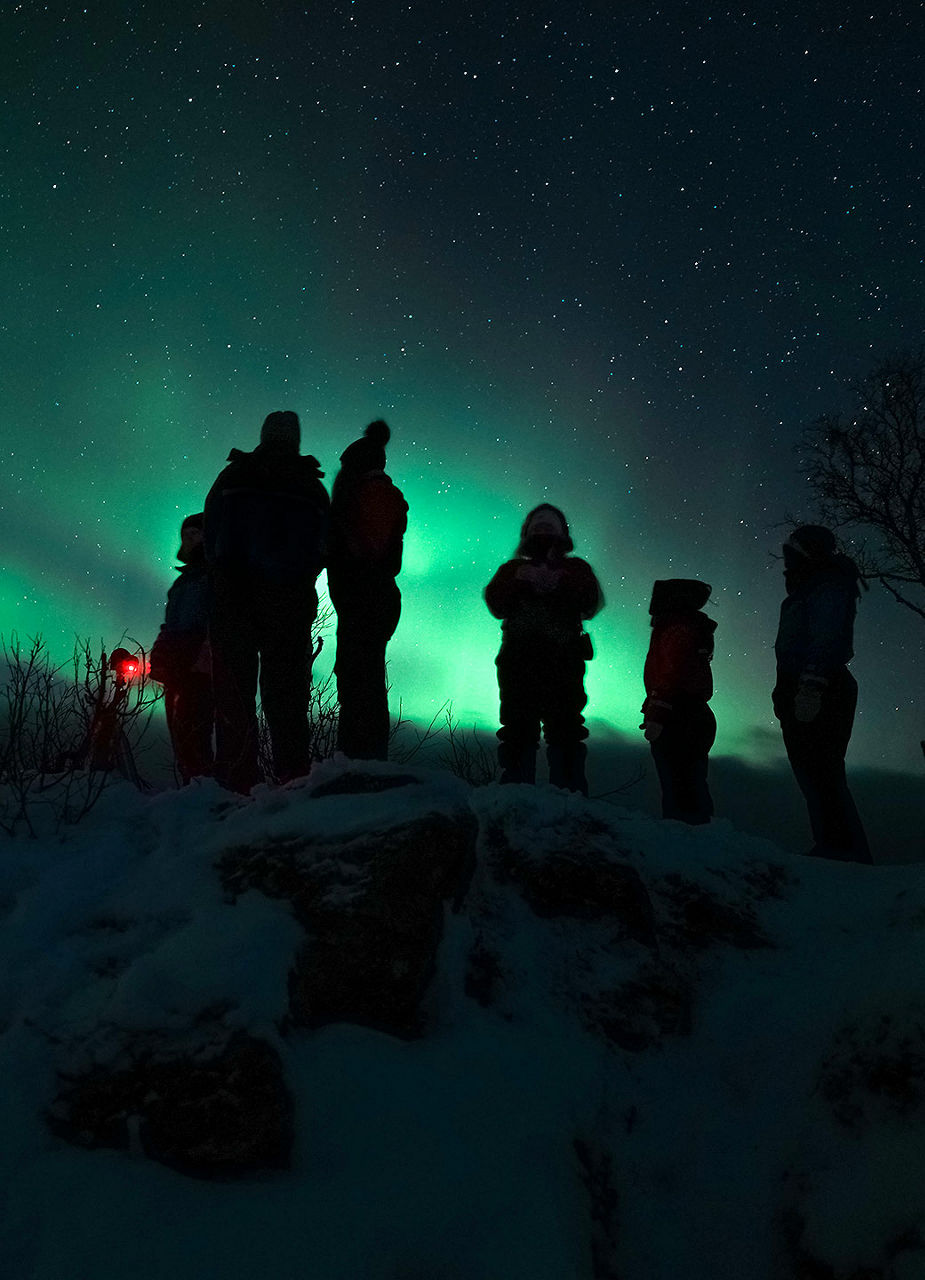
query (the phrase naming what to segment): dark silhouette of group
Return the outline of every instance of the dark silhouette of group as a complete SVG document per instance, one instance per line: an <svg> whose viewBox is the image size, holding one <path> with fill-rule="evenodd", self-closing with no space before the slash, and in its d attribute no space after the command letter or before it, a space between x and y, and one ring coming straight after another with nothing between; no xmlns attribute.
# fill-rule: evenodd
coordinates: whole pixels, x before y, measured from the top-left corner
<svg viewBox="0 0 925 1280"><path fill-rule="evenodd" d="M400 574L408 505L385 471L389 426L377 419L342 454L329 499L317 458L300 453L300 420L292 411L276 411L265 418L258 446L249 453L235 449L205 498L204 511L183 520L178 577L169 590L165 620L151 652L151 675L164 684L168 725L181 780L210 775L231 790L247 794L261 778L257 690L268 729L274 780L284 783L307 774L313 764L308 716L319 573L327 569L329 594L337 617L335 673L338 705L337 750L352 759L386 760L390 735L386 652L401 615ZM498 760L502 783L534 783L541 734L545 741L550 784L586 795L586 666L594 651L584 626L604 605L602 589L590 564L576 556L566 516L545 502L526 514L514 557L500 566L485 589L486 605L503 626L496 662L500 701ZM820 525L796 528L783 546L785 589L775 647L778 674L772 700L794 776L805 798L817 856L870 863L867 841L845 778L845 758L857 701L857 686L848 669L861 573L839 549L833 533ZM643 673L642 725L661 787L663 817L694 825L709 823L714 811L708 780L708 758L716 736L711 665L716 623L703 612L712 588L698 579L656 579L650 601L651 635Z"/></svg>
<svg viewBox="0 0 925 1280"><path fill-rule="evenodd" d="M339 708L338 748L357 758L386 759L389 734L385 650L400 618L401 600L397 584L408 505L384 472L389 427L379 420L345 450L330 499L317 458L300 454L300 422L294 411L276 411L265 418L258 447L248 453L234 448L205 500L204 513L184 520L183 531L192 526L202 530L194 546L181 545L181 573L168 594L167 616L151 653L151 674L164 683L170 733L180 779L211 775L229 789L246 795L262 777L257 709L257 688L270 739L273 777L282 784L307 774L312 764L308 714L313 657L312 628L318 613L317 576L327 566L331 599L337 615L335 670ZM210 699L199 698L198 670L211 671Z"/></svg>

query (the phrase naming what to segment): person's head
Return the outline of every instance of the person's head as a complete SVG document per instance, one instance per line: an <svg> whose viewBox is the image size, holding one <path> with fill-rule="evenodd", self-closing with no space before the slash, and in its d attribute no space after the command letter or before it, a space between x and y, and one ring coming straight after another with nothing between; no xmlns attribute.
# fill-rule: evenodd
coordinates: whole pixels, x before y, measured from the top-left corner
<svg viewBox="0 0 925 1280"><path fill-rule="evenodd" d="M816 525L803 525L794 529L784 545L785 554L789 551L804 559L819 563L830 561L837 554L837 541L833 532L824 526Z"/></svg>
<svg viewBox="0 0 925 1280"><path fill-rule="evenodd" d="M648 611L654 618L658 615L672 613L691 613L701 610L711 595L712 586L698 580L686 579L655 580Z"/></svg>
<svg viewBox="0 0 925 1280"><path fill-rule="evenodd" d="M390 429L384 420L379 419L370 423L364 430L363 436L351 443L340 456L341 466L345 472L358 475L373 471L384 471L386 464L385 446L390 440Z"/></svg>
<svg viewBox="0 0 925 1280"><path fill-rule="evenodd" d="M203 554L203 535L204 513L196 513L186 517L181 524L181 544L177 554L177 559L184 564L194 561Z"/></svg>
<svg viewBox="0 0 925 1280"><path fill-rule="evenodd" d="M299 417L294 411L274 411L267 415L261 428L260 439L261 445L298 452L301 438Z"/></svg>
<svg viewBox="0 0 925 1280"><path fill-rule="evenodd" d="M794 529L783 545L784 569L785 580L788 590L832 565L837 555L837 543L834 533L826 527L818 525L802 525Z"/></svg>
<svg viewBox="0 0 925 1280"><path fill-rule="evenodd" d="M573 550L574 546L565 516L561 510L554 506L543 503L529 512L521 527L520 540L517 550L517 555L530 558L543 558L551 553L564 555Z"/></svg>

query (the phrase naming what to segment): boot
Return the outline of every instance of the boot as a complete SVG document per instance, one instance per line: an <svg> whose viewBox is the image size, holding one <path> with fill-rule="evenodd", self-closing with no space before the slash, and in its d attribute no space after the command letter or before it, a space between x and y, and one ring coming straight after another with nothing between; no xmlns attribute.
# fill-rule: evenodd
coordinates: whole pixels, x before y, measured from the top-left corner
<svg viewBox="0 0 925 1280"><path fill-rule="evenodd" d="M558 744L547 744L547 759L549 774L550 785L588 796L588 786L585 775L586 745L582 742L566 745Z"/></svg>

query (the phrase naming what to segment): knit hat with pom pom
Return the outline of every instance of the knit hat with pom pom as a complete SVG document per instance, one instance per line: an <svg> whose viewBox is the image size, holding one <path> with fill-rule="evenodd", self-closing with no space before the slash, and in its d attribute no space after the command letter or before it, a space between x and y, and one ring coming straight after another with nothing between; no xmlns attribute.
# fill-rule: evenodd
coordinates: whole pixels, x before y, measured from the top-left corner
<svg viewBox="0 0 925 1280"><path fill-rule="evenodd" d="M349 445L340 458L341 466L347 470L357 472L384 470L386 463L385 446L390 438L390 429L383 419L372 421L365 429L363 436Z"/></svg>

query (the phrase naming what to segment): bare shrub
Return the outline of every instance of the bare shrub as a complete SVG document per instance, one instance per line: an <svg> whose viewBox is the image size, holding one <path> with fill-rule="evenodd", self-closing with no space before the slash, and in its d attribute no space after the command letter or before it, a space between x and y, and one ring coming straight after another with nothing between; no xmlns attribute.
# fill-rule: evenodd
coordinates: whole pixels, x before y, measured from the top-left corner
<svg viewBox="0 0 925 1280"><path fill-rule="evenodd" d="M33 836L49 820L54 830L79 821L91 810L114 774L145 787L136 763L160 691L146 677L146 653L140 646L116 652L125 655L125 663L114 663L104 649L95 657L88 641L78 641L70 662L56 666L42 637L36 637L23 644L15 633L8 641L0 636L0 827L11 835L23 829Z"/></svg>
<svg viewBox="0 0 925 1280"><path fill-rule="evenodd" d="M439 758L444 767L473 786L484 786L496 780L499 775L494 739L491 746L479 735L475 726L470 730L461 729L458 720L454 720L451 703L446 706L445 718L446 746Z"/></svg>

